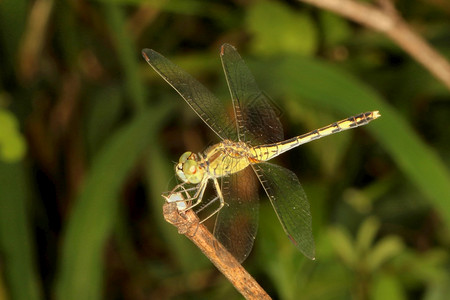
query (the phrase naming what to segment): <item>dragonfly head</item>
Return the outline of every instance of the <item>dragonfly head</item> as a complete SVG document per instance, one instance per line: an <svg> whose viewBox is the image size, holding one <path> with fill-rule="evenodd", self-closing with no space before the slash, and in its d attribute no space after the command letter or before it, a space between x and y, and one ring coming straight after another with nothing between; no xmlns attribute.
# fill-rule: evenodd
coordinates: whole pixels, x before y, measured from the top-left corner
<svg viewBox="0 0 450 300"><path fill-rule="evenodd" d="M204 172L203 168L201 168L199 164L198 157L195 153L189 151L182 154L177 165L175 166L175 170L177 175L183 182L195 184L200 182L204 176Z"/></svg>

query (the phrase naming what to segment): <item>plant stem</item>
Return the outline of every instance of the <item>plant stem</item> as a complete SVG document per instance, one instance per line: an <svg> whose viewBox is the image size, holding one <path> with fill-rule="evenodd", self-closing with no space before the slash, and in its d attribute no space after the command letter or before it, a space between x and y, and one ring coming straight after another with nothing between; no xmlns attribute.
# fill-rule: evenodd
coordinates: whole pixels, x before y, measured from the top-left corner
<svg viewBox="0 0 450 300"><path fill-rule="evenodd" d="M163 211L166 221L178 228L178 232L189 238L208 258L218 269L234 286L246 299L271 299L270 297L255 280L242 266L208 230L204 225L199 224L199 220L195 213L191 210L180 213L175 202L170 203L165 203L163 207Z"/></svg>

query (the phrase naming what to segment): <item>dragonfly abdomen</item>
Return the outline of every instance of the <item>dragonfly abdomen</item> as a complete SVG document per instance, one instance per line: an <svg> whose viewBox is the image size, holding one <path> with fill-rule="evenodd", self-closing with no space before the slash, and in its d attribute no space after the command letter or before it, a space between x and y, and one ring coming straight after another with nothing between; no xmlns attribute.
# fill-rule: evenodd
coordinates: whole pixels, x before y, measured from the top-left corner
<svg viewBox="0 0 450 300"><path fill-rule="evenodd" d="M353 116L312 131L308 133L283 141L271 144L258 146L252 148L256 158L261 161L267 161L279 155L296 147L314 140L339 132L368 124L371 121L381 116L378 111L372 111Z"/></svg>

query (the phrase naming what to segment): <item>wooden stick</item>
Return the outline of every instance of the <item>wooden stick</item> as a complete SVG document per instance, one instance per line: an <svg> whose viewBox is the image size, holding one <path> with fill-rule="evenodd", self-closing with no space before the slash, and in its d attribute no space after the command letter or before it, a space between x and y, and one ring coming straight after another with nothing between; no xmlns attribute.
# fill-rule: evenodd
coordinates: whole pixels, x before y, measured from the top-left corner
<svg viewBox="0 0 450 300"><path fill-rule="evenodd" d="M389 0L377 0L381 3L380 8L362 2L358 2L351 0L298 0L318 7L326 9L373 29L384 33L388 36L416 60L420 63L448 88L450 89L450 63L440 54L431 47L421 36L414 32L396 11Z"/></svg>
<svg viewBox="0 0 450 300"><path fill-rule="evenodd" d="M242 295L247 299L272 299L242 266L208 230L204 225L200 224L197 215L191 210L180 213L175 202L169 203L166 202L163 207L163 213L166 221L177 227L179 233L183 234L191 240L211 261L227 278Z"/></svg>

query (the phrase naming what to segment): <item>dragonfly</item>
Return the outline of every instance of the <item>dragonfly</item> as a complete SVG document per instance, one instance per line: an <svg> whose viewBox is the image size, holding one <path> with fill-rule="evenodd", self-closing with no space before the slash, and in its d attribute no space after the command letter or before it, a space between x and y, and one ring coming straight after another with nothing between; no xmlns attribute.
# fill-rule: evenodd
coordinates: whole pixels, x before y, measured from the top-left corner
<svg viewBox="0 0 450 300"><path fill-rule="evenodd" d="M258 182L263 187L286 234L296 247L308 258L315 260L315 245L312 232L312 218L308 201L304 191L295 173L281 166L267 162L276 156L308 142L339 132L367 124L381 115L378 111L371 111L353 116L301 135L285 140L282 126L272 100L260 90L252 74L233 45L223 44L220 51L221 61L231 96L232 110L226 110L227 106L191 75L154 50L144 48L141 53L147 62L168 84L172 86L203 121L222 141L206 149L203 153L184 152L175 166L175 173L182 182L162 195L167 202L176 202L180 211L192 209L205 201L207 185L214 191L208 203L218 203L217 207L202 221L217 214L214 226L213 234L239 262L243 262L250 253L257 233L259 204Z"/></svg>

